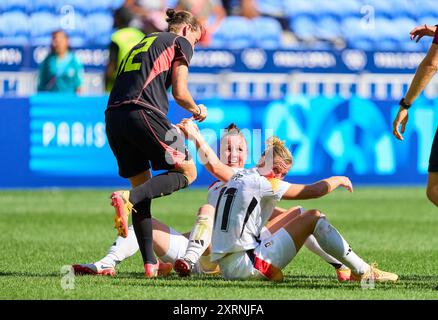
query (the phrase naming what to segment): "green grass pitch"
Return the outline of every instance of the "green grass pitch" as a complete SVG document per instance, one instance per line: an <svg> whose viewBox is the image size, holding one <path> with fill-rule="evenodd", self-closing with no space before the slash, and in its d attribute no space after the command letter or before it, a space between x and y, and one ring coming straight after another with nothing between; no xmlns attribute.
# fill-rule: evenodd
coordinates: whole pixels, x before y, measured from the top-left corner
<svg viewBox="0 0 438 320"><path fill-rule="evenodd" d="M113 211L109 204L109 190L82 190L2 191L0 195L0 240L1 248L0 271L0 299L215 299L219 300L236 299L438 299L438 210L426 200L424 188L357 188L352 195L340 189L325 198L309 201L284 201L279 204L284 208L300 204L307 208L318 208L328 216L330 220L351 244L354 250L369 262L377 261L381 269L398 273L401 279L395 284L376 284L375 289L364 289L357 283L337 283L333 268L303 248L285 271L285 280L282 284L265 281L226 281L216 276L195 277L180 280L174 273L168 278L151 280L143 278L141 258L138 253L118 266L118 273L115 278L86 276L75 278L74 289L64 290L61 286L61 268L65 265L90 262L100 259L114 240L116 232L113 228ZM206 201L206 190L192 189L178 192L171 196L155 200L153 204L153 215L181 232L189 231L193 222L197 208Z"/></svg>

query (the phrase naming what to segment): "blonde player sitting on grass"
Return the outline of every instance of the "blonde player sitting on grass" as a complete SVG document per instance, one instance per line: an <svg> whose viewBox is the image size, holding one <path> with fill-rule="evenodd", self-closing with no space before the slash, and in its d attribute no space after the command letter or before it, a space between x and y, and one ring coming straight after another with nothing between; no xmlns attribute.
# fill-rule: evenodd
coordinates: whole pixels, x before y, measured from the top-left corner
<svg viewBox="0 0 438 320"><path fill-rule="evenodd" d="M329 193L341 186L352 192L353 188L348 178L344 177L332 177L310 185L289 184L283 180L290 169L293 161L291 153L278 138L272 137L267 142L267 147L255 168L237 172L221 189L216 208L215 220L212 237L212 246L211 261L219 264L221 273L225 279L236 279L263 278L275 281L282 281L283 277L282 269L290 263L309 236L313 236L324 251L351 269L350 280L374 279L376 282L395 281L399 278L396 274L382 271L362 260L321 212L317 210L309 210L304 212L278 229L271 236L261 239L264 224L268 221L277 202L282 199L289 200L317 198Z"/></svg>

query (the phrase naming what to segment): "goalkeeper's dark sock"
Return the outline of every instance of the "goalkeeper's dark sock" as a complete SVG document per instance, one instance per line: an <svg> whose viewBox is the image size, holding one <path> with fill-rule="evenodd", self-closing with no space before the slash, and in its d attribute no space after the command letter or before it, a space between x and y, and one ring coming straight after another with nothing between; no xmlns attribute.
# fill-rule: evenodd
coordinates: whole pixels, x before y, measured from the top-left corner
<svg viewBox="0 0 438 320"><path fill-rule="evenodd" d="M134 188L130 192L129 201L134 205L146 199L152 199L163 196L168 195L180 189L184 188L188 185L188 181L185 175L180 172L170 171L153 177L144 183Z"/></svg>
<svg viewBox="0 0 438 320"><path fill-rule="evenodd" d="M150 212L151 202L150 198L140 202L135 205L134 208L137 211L132 213L132 220L136 237L143 260L144 264L149 263L155 264L157 261L154 254L153 247L153 233L151 213Z"/></svg>

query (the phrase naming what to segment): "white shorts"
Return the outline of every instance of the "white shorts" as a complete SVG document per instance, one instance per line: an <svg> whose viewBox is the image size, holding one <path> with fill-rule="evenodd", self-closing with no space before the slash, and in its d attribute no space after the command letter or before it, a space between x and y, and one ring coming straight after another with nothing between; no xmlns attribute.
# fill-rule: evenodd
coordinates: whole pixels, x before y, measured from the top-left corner
<svg viewBox="0 0 438 320"><path fill-rule="evenodd" d="M174 264L175 261L180 258L184 255L188 246L189 240L180 233L170 227L169 246L168 250L164 256L159 257L163 262L170 263ZM218 273L218 264L210 262L210 256L201 256L200 260L196 263L192 271L195 274L207 274Z"/></svg>
<svg viewBox="0 0 438 320"><path fill-rule="evenodd" d="M255 249L244 252L237 252L226 256L218 261L222 275L226 279L241 279L260 278L275 279L282 275L281 270L292 261L296 254L296 249L292 238L283 227L274 234L263 239Z"/></svg>

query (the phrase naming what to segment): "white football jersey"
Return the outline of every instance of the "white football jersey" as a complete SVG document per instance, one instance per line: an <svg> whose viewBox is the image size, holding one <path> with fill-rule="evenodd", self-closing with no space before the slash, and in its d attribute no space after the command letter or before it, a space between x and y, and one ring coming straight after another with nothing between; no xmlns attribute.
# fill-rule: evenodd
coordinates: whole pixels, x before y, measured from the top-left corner
<svg viewBox="0 0 438 320"><path fill-rule="evenodd" d="M271 215L277 203L288 189L290 184L284 181L277 179L268 179L260 175L256 167L249 170L243 170L238 172L232 177L230 181L220 188L219 199L217 203L214 227L212 237L212 250L211 261L215 261L223 257L228 253L244 251L257 247L260 241L260 234L263 227L267 222Z"/></svg>
<svg viewBox="0 0 438 320"><path fill-rule="evenodd" d="M210 186L208 190L208 204L212 205L214 207L216 206L220 191L225 185L227 183L222 181L218 180L213 183ZM230 168L236 173L238 172L246 169L243 168Z"/></svg>

